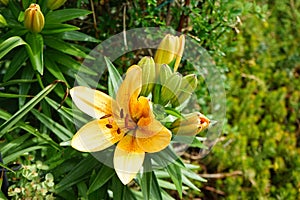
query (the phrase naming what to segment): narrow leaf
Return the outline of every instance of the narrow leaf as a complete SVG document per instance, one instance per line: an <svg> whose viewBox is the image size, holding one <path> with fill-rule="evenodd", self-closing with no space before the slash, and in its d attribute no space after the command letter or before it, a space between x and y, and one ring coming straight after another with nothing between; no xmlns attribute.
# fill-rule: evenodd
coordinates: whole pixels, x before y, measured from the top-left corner
<svg viewBox="0 0 300 200"><path fill-rule="evenodd" d="M14 48L21 45L27 45L27 44L22 38L18 36L13 36L15 37L11 37L4 41L0 44L0 60L3 57Z"/></svg>
<svg viewBox="0 0 300 200"><path fill-rule="evenodd" d="M99 171L95 179L90 185L87 193L89 194L95 191L104 185L110 179L115 175L114 169L111 168L105 165L103 165Z"/></svg>
<svg viewBox="0 0 300 200"><path fill-rule="evenodd" d="M11 60L11 62L9 66L4 75L3 79L5 82L12 78L18 71L26 61L28 58L28 56L23 46L22 48L18 49L14 56Z"/></svg>
<svg viewBox="0 0 300 200"><path fill-rule="evenodd" d="M61 125L45 115L45 114L39 112L35 109L32 109L31 111L36 118L43 124L52 132L59 138L63 141L69 140L73 135L71 132Z"/></svg>
<svg viewBox="0 0 300 200"><path fill-rule="evenodd" d="M25 105L19 110L9 119L0 126L0 137L1 137L13 126L19 121L20 121L22 117L26 115L30 110L44 98L53 90L60 81L57 81L52 84L51 84L46 87Z"/></svg>
<svg viewBox="0 0 300 200"><path fill-rule="evenodd" d="M34 68L36 70L42 75L43 75L43 69L44 65L43 56L43 51L44 45L43 38L41 34L37 34L29 33L26 36L26 40L29 45L30 45L32 53L32 56L31 61Z"/></svg>
<svg viewBox="0 0 300 200"><path fill-rule="evenodd" d="M58 10L50 12L46 15L46 20L45 18L46 23L58 23L67 21L83 16L85 16L92 13L91 11L80 9L61 9L63 10Z"/></svg>
<svg viewBox="0 0 300 200"><path fill-rule="evenodd" d="M145 200L149 200L150 198L151 189L152 177L152 167L151 158L148 156L146 156L143 164L144 168L144 171L142 175L141 182L141 189Z"/></svg>
<svg viewBox="0 0 300 200"><path fill-rule="evenodd" d="M71 31L76 31L81 29L77 27L72 25L66 24L62 24L58 23L60 24L54 23L56 24L50 24L46 23L44 28L41 33L44 35L50 35L60 33Z"/></svg>
<svg viewBox="0 0 300 200"><path fill-rule="evenodd" d="M75 165L71 171L56 185L55 190L55 191L59 193L76 184L83 180L87 179L88 177L88 175L86 174L90 173L93 168L100 164L99 161L95 159L92 155L88 155L86 158L82 159L83 160L76 165Z"/></svg>
<svg viewBox="0 0 300 200"><path fill-rule="evenodd" d="M108 68L109 75L109 79L110 79L115 92L116 93L118 91L119 87L123 80L121 76L118 71L112 63L107 57L104 57L106 62L106 64Z"/></svg>
<svg viewBox="0 0 300 200"><path fill-rule="evenodd" d="M76 31L67 31L69 32L64 32L60 34L61 39L74 41L78 41L93 42L98 43L101 41L97 39L84 33L83 33Z"/></svg>

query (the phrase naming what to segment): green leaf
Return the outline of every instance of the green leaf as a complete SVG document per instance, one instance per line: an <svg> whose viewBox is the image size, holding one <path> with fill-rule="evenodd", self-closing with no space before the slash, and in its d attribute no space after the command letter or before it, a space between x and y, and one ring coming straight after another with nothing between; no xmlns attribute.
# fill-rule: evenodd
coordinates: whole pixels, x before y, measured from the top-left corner
<svg viewBox="0 0 300 200"><path fill-rule="evenodd" d="M157 153L151 154L151 157L161 166L165 166L169 164L169 163L173 163L173 162L177 165L181 167L185 168L185 165L177 155L175 154L173 149L169 146L168 147L161 151Z"/></svg>
<svg viewBox="0 0 300 200"><path fill-rule="evenodd" d="M32 109L31 111L36 118L43 124L52 132L59 138L63 141L70 140L71 137L72 139L73 134L74 133L72 133L64 127L50 118L48 117L44 114L39 112L35 109Z"/></svg>
<svg viewBox="0 0 300 200"><path fill-rule="evenodd" d="M61 81L57 81L47 86L25 105L19 110L9 119L3 123L0 127L0 137L1 137L24 116L37 104L51 92L56 86Z"/></svg>
<svg viewBox="0 0 300 200"><path fill-rule="evenodd" d="M8 163L13 161L15 160L22 155L26 153L34 151L39 149L43 149L47 147L43 146L40 146L40 145L38 146L29 147L25 149L23 149L18 151L8 155L9 156L4 157L3 160L4 163Z"/></svg>
<svg viewBox="0 0 300 200"><path fill-rule="evenodd" d="M191 144L190 143L190 147L195 147L203 149L208 149L208 147L204 145L204 143L199 140L198 137L194 137L194 138Z"/></svg>
<svg viewBox="0 0 300 200"><path fill-rule="evenodd" d="M161 189L158 183L157 177L156 176L154 172L152 170L152 175L151 190L151 194L153 195L153 199L158 200L162 200L163 198L162 199Z"/></svg>
<svg viewBox="0 0 300 200"><path fill-rule="evenodd" d="M61 39L75 41L80 41L91 42L100 43L100 40L97 39L84 33L83 33L76 31L68 31L70 32L65 32L60 34Z"/></svg>
<svg viewBox="0 0 300 200"><path fill-rule="evenodd" d="M184 118L184 117L181 113L181 112L173 108L167 107L165 107L165 111L167 115L168 114L174 116L178 118Z"/></svg>
<svg viewBox="0 0 300 200"><path fill-rule="evenodd" d="M32 83L38 81L35 79L14 79L16 80L11 80L4 83L0 83L0 87L4 87L6 86L19 84L28 83Z"/></svg>
<svg viewBox="0 0 300 200"><path fill-rule="evenodd" d="M75 56L92 59L94 59L90 56L89 56L82 51L71 44L69 43L67 43L62 40L56 39L51 37L47 37L46 39L45 37L45 44L50 47L57 50L70 55Z"/></svg>
<svg viewBox="0 0 300 200"><path fill-rule="evenodd" d="M22 38L18 36L13 36L15 37L11 37L7 39L0 44L0 59L1 59L9 52L14 48L21 45L27 45L27 44Z"/></svg>
<svg viewBox="0 0 300 200"><path fill-rule="evenodd" d="M24 69L23 67L21 78L24 80L28 80L33 79L34 73L33 69L30 67L25 67ZM21 84L19 90L19 94L23 95L27 95L31 86L31 82L27 82L29 83L25 83ZM25 105L26 98L22 97L20 97L19 100L19 108L23 107L24 103Z"/></svg>
<svg viewBox="0 0 300 200"><path fill-rule="evenodd" d="M0 199L3 200L7 200L6 196L5 196L1 190L0 191ZM2 184L2 179L0 177L0 189Z"/></svg>
<svg viewBox="0 0 300 200"><path fill-rule="evenodd" d="M74 123L74 121L75 119L83 123L83 124L87 123L87 119L83 118L81 114L82 114L81 111L73 109L70 109L63 106L60 107L60 104L59 104L53 100L47 97L46 96L46 100L50 106L54 109L56 109L59 114L60 114L70 122ZM60 109L57 108L61 107L60 108Z"/></svg>
<svg viewBox="0 0 300 200"><path fill-rule="evenodd" d="M17 124L17 126L18 126L25 131L33 135L38 138L39 138L49 144L54 148L57 150L60 150L59 145L52 140L48 135L42 134L35 128L21 121L20 120ZM12 115L0 109L0 118L6 120L10 119L12 116Z"/></svg>
<svg viewBox="0 0 300 200"><path fill-rule="evenodd" d="M183 184L187 185L188 187L196 191L200 191L200 189L193 184L186 176L182 175L182 180Z"/></svg>
<svg viewBox="0 0 300 200"><path fill-rule="evenodd" d="M182 176L180 167L175 164L171 163L173 164L169 164L166 168L166 169L168 172L172 180L175 185L181 199L182 197Z"/></svg>
<svg viewBox="0 0 300 200"><path fill-rule="evenodd" d="M11 169L5 165L0 162L0 167L3 168L4 168L11 172L15 173L16 172L12 169ZM0 182L1 180L2 177L1 176L1 171L0 174ZM0 187L1 189L1 181L0 183ZM1 198L1 194L0 196ZM2 190L0 190L0 191L1 191Z"/></svg>
<svg viewBox="0 0 300 200"><path fill-rule="evenodd" d="M55 190L58 194L59 193L80 182L88 178L88 176L87 174L91 172L92 169L100 164L98 160L95 159L92 155L88 155L86 158L82 159L83 160L76 165L75 165L71 171L56 185Z"/></svg>
<svg viewBox="0 0 300 200"><path fill-rule="evenodd" d="M115 95L119 88L119 87L123 80L121 76L118 71L109 59L110 58L104 57L106 62L106 64L108 68L109 75L109 79L111 80L112 85L114 89L114 93Z"/></svg>
<svg viewBox="0 0 300 200"><path fill-rule="evenodd" d="M89 194L95 191L104 185L108 180L112 178L115 173L113 169L103 164L97 175L94 181L91 183L87 192Z"/></svg>
<svg viewBox="0 0 300 200"><path fill-rule="evenodd" d="M45 26L42 31L41 33L45 35L50 35L58 33L66 32L71 31L76 31L81 29L77 27L72 25L66 24L58 24L54 23L56 24L45 24Z"/></svg>
<svg viewBox="0 0 300 200"><path fill-rule="evenodd" d="M84 181L82 181L77 184L77 185L79 196L84 197L82 198L87 199L88 198L87 193L87 186Z"/></svg>
<svg viewBox="0 0 300 200"><path fill-rule="evenodd" d="M1 152L4 156L10 149L14 149L15 148L27 140L30 136L30 134L26 133L28 134L25 134L11 141L5 145L1 148Z"/></svg>
<svg viewBox="0 0 300 200"><path fill-rule="evenodd" d="M17 71L18 73L18 71L26 61L28 58L28 56L23 46L22 48L18 49L14 56L11 60L11 62L8 68L5 73L3 78L4 82L8 81L12 77L14 76Z"/></svg>
<svg viewBox="0 0 300 200"><path fill-rule="evenodd" d="M152 166L151 159L147 154L144 160L143 167L144 165L144 172L142 173L141 184L140 184L143 195L145 200L149 200L150 198L151 189L152 177Z"/></svg>
<svg viewBox="0 0 300 200"><path fill-rule="evenodd" d="M69 87L70 87L67 82L59 67L57 65L50 57L49 59L47 55L45 58L45 66L46 68L53 76L59 80L61 80L65 82L66 82L68 88Z"/></svg>
<svg viewBox="0 0 300 200"><path fill-rule="evenodd" d="M203 182L207 182L207 180L203 178L196 173L192 171L189 169L184 169L183 167L182 171L182 175L183 174L187 177L193 179L197 181Z"/></svg>
<svg viewBox="0 0 300 200"><path fill-rule="evenodd" d="M32 97L28 95L13 94L8 93L4 93L0 92L0 98L12 98L27 97Z"/></svg>
<svg viewBox="0 0 300 200"><path fill-rule="evenodd" d="M67 21L83 16L85 16L92 13L91 11L80 9L63 9L54 11L48 13L45 18L46 24L51 23L58 23Z"/></svg>
<svg viewBox="0 0 300 200"><path fill-rule="evenodd" d="M43 51L44 45L43 38L41 34L34 34L29 32L26 36L26 40L27 42L30 46L32 51L32 56L31 61L34 68L36 70L42 75L43 75L43 69L44 65L43 56Z"/></svg>
<svg viewBox="0 0 300 200"><path fill-rule="evenodd" d="M133 196L133 195L127 186L122 184L116 174L112 179L112 186L113 196L113 200L124 200L124 199L128 200L135 199Z"/></svg>

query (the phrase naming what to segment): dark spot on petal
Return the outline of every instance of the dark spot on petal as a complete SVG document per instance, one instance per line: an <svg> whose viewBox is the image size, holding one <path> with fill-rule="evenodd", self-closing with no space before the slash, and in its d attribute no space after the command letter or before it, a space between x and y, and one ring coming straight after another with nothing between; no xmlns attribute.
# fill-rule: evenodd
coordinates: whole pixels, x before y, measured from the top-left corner
<svg viewBox="0 0 300 200"><path fill-rule="evenodd" d="M103 119L113 116L111 114L108 114L103 116L99 119Z"/></svg>
<svg viewBox="0 0 300 200"><path fill-rule="evenodd" d="M123 118L124 116L124 114L123 107L120 111L120 118Z"/></svg>
<svg viewBox="0 0 300 200"><path fill-rule="evenodd" d="M106 124L106 127L110 129L114 127L110 124Z"/></svg>
<svg viewBox="0 0 300 200"><path fill-rule="evenodd" d="M122 133L121 132L120 128L118 128L117 131L118 134Z"/></svg>

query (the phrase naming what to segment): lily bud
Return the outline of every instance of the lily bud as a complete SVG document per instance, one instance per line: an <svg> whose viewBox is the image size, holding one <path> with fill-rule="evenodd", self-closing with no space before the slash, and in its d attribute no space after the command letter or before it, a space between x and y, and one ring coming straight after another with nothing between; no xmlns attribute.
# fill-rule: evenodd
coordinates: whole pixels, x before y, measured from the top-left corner
<svg viewBox="0 0 300 200"><path fill-rule="evenodd" d="M163 64L161 67L159 77L160 84L164 84L169 78L173 73L171 69L167 64Z"/></svg>
<svg viewBox="0 0 300 200"><path fill-rule="evenodd" d="M150 57L146 56L148 57L143 57L138 63L138 67L139 65L142 69L142 85L141 96L148 96L149 94L152 90L154 86L155 80L155 63L152 57Z"/></svg>
<svg viewBox="0 0 300 200"><path fill-rule="evenodd" d="M210 120L202 114L199 112L194 112L196 113L192 113L185 116L185 118L176 119L171 125L171 129L173 133L182 136L194 136L200 132L204 130L209 126L210 122Z"/></svg>
<svg viewBox="0 0 300 200"><path fill-rule="evenodd" d="M163 84L162 85L160 96L160 103L161 105L165 105L171 100L176 97L175 96L175 95L179 89L182 81L182 75L178 73L175 73L171 75L167 81Z"/></svg>
<svg viewBox="0 0 300 200"><path fill-rule="evenodd" d="M185 42L185 38L183 34L179 37L168 34L163 38L163 39L159 45L155 55L154 60L157 65L156 75L158 76L160 71L159 70L161 64L170 64L170 63L175 61L175 63L173 67L174 68L174 72L177 71L183 52Z"/></svg>
<svg viewBox="0 0 300 200"><path fill-rule="evenodd" d="M24 26L30 31L34 33L39 33L43 29L45 21L44 22L44 17L42 11L41 13L40 7L38 4L34 4L34 3L30 5L29 8L26 9L24 15Z"/></svg>
<svg viewBox="0 0 300 200"><path fill-rule="evenodd" d="M57 9L63 5L66 1L67 0L48 0L47 3L47 8L51 9L49 10L53 10Z"/></svg>
<svg viewBox="0 0 300 200"><path fill-rule="evenodd" d="M7 26L7 23L4 17L0 14L0 27L4 27Z"/></svg>
<svg viewBox="0 0 300 200"><path fill-rule="evenodd" d="M187 75L182 78L182 82L179 90L176 94L176 98L173 98L171 101L171 102L174 108L180 105L188 99L192 94L196 88L198 83L197 78L195 74L191 74Z"/></svg>
<svg viewBox="0 0 300 200"><path fill-rule="evenodd" d="M9 0L0 0L0 3L4 5L8 5Z"/></svg>

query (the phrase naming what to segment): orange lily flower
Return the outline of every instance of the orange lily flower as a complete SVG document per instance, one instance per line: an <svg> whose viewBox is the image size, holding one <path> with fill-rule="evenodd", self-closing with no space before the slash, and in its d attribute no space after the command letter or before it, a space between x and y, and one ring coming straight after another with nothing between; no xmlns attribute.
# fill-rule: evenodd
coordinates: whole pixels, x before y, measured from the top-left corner
<svg viewBox="0 0 300 200"><path fill-rule="evenodd" d="M130 182L136 175L142 166L146 152L151 153L157 152L162 150L168 146L171 140L172 132L162 125L154 116L150 107L149 100L145 97L139 96L142 86L142 71L139 66L135 65L127 70L126 77L120 86L116 96L116 100L102 92L85 87L80 86L72 88L70 92L72 99L77 107L87 114L97 119L90 122L83 126L74 136L71 142L71 146L79 151L88 152L94 152L103 150L118 142L115 149L113 161L115 170L121 181L124 185Z"/></svg>

